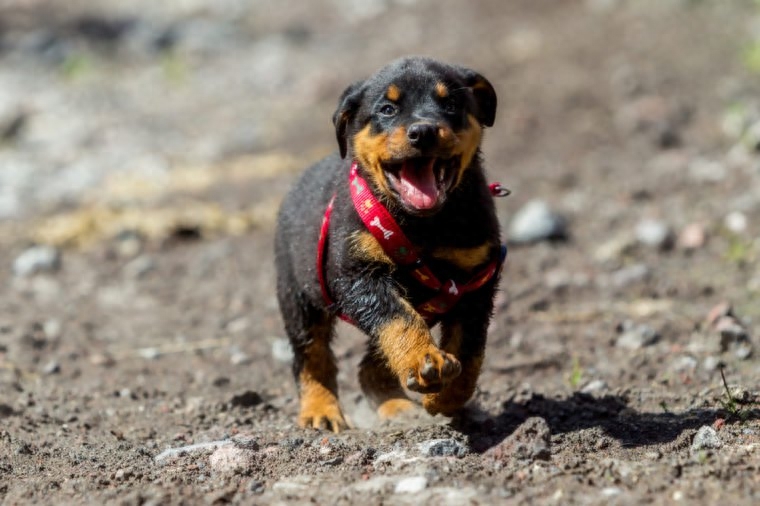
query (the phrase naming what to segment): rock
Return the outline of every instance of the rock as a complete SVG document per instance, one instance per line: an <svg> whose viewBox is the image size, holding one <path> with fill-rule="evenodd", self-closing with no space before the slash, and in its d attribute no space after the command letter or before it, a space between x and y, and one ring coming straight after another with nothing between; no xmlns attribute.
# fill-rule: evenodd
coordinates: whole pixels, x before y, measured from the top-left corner
<svg viewBox="0 0 760 506"><path fill-rule="evenodd" d="M558 214L552 211L546 202L539 200L533 200L524 205L514 216L511 222L509 232L509 240L514 243L522 244L550 240L560 240L567 239L567 227L566 220Z"/></svg>
<svg viewBox="0 0 760 506"><path fill-rule="evenodd" d="M731 306L716 306L707 319L714 318L717 314L722 314L714 322L712 326L714 330L718 332L720 336L720 348L722 352L733 351L736 357L741 360L745 360L751 356L753 351L753 347L748 330L740 320L732 314ZM723 310L723 312L719 313L718 310Z"/></svg>
<svg viewBox="0 0 760 506"><path fill-rule="evenodd" d="M724 222L727 229L737 234L741 234L745 232L747 228L748 222L747 216L743 213L739 211L735 211L730 213L725 217Z"/></svg>
<svg viewBox="0 0 760 506"><path fill-rule="evenodd" d="M210 466L216 472L224 473L231 472L242 472L250 470L254 456L254 452L248 449L241 448L235 445L220 446L210 455L209 460Z"/></svg>
<svg viewBox="0 0 760 506"><path fill-rule="evenodd" d="M551 432L546 421L540 417L531 417L521 424L514 432L498 445L486 452L491 458L503 462L510 461L514 459L525 460L548 460L550 456Z"/></svg>
<svg viewBox="0 0 760 506"><path fill-rule="evenodd" d="M413 477L402 478L395 486L394 493L398 494L407 493L414 494L422 491L428 486L428 480L423 476L417 476Z"/></svg>
<svg viewBox="0 0 760 506"><path fill-rule="evenodd" d="M237 349L231 350L230 357L230 363L233 365L243 365L248 364L252 362L252 358L248 355L240 350L236 348Z"/></svg>
<svg viewBox="0 0 760 506"><path fill-rule="evenodd" d="M619 347L631 350L637 350L655 344L659 339L659 334L652 328L644 324L636 324L628 319L620 324L618 329L620 334L615 343Z"/></svg>
<svg viewBox="0 0 760 506"><path fill-rule="evenodd" d="M311 479L307 476L299 476L289 479L281 479L272 485L272 490L283 495L292 495L297 496L310 490L314 486L310 483Z"/></svg>
<svg viewBox="0 0 760 506"><path fill-rule="evenodd" d="M730 303L726 301L722 301L711 308L706 318L706 323L711 326L714 326L720 317L732 315L732 308Z"/></svg>
<svg viewBox="0 0 760 506"><path fill-rule="evenodd" d="M700 428L694 437L690 448L692 452L696 452L707 449L717 449L722 446L722 442L718 435L716 430L713 427L705 425Z"/></svg>
<svg viewBox="0 0 760 506"><path fill-rule="evenodd" d="M22 253L14 260L13 267L13 271L16 276L24 277L43 272L55 272L61 267L61 256L58 249L48 246L33 246Z"/></svg>
<svg viewBox="0 0 760 506"><path fill-rule="evenodd" d="M60 373L61 367L59 362L55 360L52 360L46 364L42 369L43 374L47 375L51 375Z"/></svg>
<svg viewBox="0 0 760 506"><path fill-rule="evenodd" d="M632 250L636 243L636 239L631 233L622 233L604 242L595 250L593 255L595 260L600 263L605 263L615 261L620 259L627 253Z"/></svg>
<svg viewBox="0 0 760 506"><path fill-rule="evenodd" d="M595 379L586 384L580 391L581 393L585 393L589 394L605 390L609 387L603 380L599 379Z"/></svg>
<svg viewBox="0 0 760 506"><path fill-rule="evenodd" d="M141 255L128 262L123 268L123 272L125 276L131 279L140 279L155 269L156 265L152 257L145 255Z"/></svg>
<svg viewBox="0 0 760 506"><path fill-rule="evenodd" d="M658 220L646 219L637 224L635 231L637 241L643 245L663 250L669 249L673 244L673 235L669 226L664 222Z"/></svg>
<svg viewBox="0 0 760 506"><path fill-rule="evenodd" d="M617 270L612 273L609 278L609 281L611 285L617 288L624 288L635 283L643 281L649 278L651 272L649 267L645 264L641 263L637 263Z"/></svg>
<svg viewBox="0 0 760 506"><path fill-rule="evenodd" d="M279 338L275 338L272 342L272 355L274 359L280 362L285 363L290 363L293 361L294 355L293 351L289 342L287 339Z"/></svg>
<svg viewBox="0 0 760 506"><path fill-rule="evenodd" d="M256 406L262 403L263 401L262 397L256 392L250 390L241 394L233 396L228 403L229 407L234 408L234 407L247 408Z"/></svg>
<svg viewBox="0 0 760 506"><path fill-rule="evenodd" d="M726 178L727 170L723 164L717 161L698 157L691 161L688 167L688 172L691 179L696 182L701 183L717 183L722 181Z"/></svg>
<svg viewBox="0 0 760 506"><path fill-rule="evenodd" d="M697 360L693 357L688 355L684 355L675 359L671 364L670 369L675 372L680 373L689 373L695 370L698 364Z"/></svg>
<svg viewBox="0 0 760 506"><path fill-rule="evenodd" d="M679 249L688 250L686 251L701 249L706 243L707 239L707 235L704 225L697 223L692 223L683 228L678 236L676 244Z"/></svg>
<svg viewBox="0 0 760 506"><path fill-rule="evenodd" d="M430 457L448 456L457 457L463 457L469 452L468 448L461 443L453 439L435 439L423 442L418 445L418 449L423 456Z"/></svg>
<svg viewBox="0 0 760 506"><path fill-rule="evenodd" d="M60 338L62 334L62 325L60 321L55 319L51 319L44 322L42 329L44 334L48 340L54 341Z"/></svg>
<svg viewBox="0 0 760 506"><path fill-rule="evenodd" d="M707 357L703 360L702 367L705 371L710 372L714 372L719 368L724 366L723 362L721 361L719 357L713 356L712 355Z"/></svg>
<svg viewBox="0 0 760 506"><path fill-rule="evenodd" d="M154 457L154 461L157 463L165 463L185 455L222 447L235 444L230 440L223 440L219 441L216 441L200 443L176 448L170 448L165 450Z"/></svg>

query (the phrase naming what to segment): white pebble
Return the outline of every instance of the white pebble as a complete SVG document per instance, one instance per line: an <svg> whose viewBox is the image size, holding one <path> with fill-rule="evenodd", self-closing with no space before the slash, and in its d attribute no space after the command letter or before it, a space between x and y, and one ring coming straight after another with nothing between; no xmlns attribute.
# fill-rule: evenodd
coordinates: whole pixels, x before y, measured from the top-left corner
<svg viewBox="0 0 760 506"><path fill-rule="evenodd" d="M59 269L61 261L60 252L55 248L47 246L36 246L26 250L17 257L13 264L13 271L18 276L29 276L41 272L53 272Z"/></svg>
<svg viewBox="0 0 760 506"><path fill-rule="evenodd" d="M738 234L745 232L747 228L748 222L746 215L743 212L735 211L728 214L725 218L724 222L726 227L731 231Z"/></svg>
<svg viewBox="0 0 760 506"><path fill-rule="evenodd" d="M423 476L417 476L401 479L396 485L394 492L398 494L403 493L411 493L411 494L420 492L426 488L428 483L427 479Z"/></svg>
<svg viewBox="0 0 760 506"><path fill-rule="evenodd" d="M552 211L546 202L539 200L533 200L524 205L515 215L511 222L509 233L509 240L515 243L529 243L552 239L561 239L566 237L567 233L565 219L558 214Z"/></svg>

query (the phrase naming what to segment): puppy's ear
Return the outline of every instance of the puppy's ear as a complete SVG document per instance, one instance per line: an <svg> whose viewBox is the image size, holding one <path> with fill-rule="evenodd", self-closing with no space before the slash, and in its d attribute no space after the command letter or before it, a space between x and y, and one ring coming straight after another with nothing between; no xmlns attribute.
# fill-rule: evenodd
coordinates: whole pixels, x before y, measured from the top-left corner
<svg viewBox="0 0 760 506"><path fill-rule="evenodd" d="M477 118L480 123L486 127L490 127L494 124L497 105L497 98L494 88L488 80L478 73L472 70L462 67L458 67L460 75L466 86L471 89L478 109L477 114Z"/></svg>
<svg viewBox="0 0 760 506"><path fill-rule="evenodd" d="M349 122L352 120L359 107L364 91L364 81L359 81L354 83L345 89L340 98L338 107L333 116L333 123L335 127L341 158L345 158L347 151L347 144L346 133Z"/></svg>

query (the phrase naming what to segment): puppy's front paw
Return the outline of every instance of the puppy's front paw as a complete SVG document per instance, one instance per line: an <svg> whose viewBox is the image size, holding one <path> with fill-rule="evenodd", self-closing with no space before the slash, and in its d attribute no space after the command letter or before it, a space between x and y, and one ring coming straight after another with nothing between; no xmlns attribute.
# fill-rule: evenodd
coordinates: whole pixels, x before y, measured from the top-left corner
<svg viewBox="0 0 760 506"><path fill-rule="evenodd" d="M434 346L430 346L414 361L412 366L408 369L406 381L407 388L413 391L424 393L433 393L438 392L449 382L458 376L462 370L460 362L452 355L441 350Z"/></svg>

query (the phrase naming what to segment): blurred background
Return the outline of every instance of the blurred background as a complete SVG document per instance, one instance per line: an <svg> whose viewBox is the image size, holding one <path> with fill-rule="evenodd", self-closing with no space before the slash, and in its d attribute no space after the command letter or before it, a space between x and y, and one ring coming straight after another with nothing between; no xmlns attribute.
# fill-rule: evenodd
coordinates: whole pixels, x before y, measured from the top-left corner
<svg viewBox="0 0 760 506"><path fill-rule="evenodd" d="M718 405L724 393L716 371L725 366L729 381L755 389L760 372L756 355L760 299L760 2L753 0L278 0L0 0L0 292L0 419L16 436L35 426L28 440L47 440L57 449L87 437L113 449L113 430L153 452L182 441L216 438L238 427L291 428L296 404L289 368L290 354L275 300L272 249L274 219L281 198L304 168L337 148L331 117L342 89L402 54L423 54L476 69L490 80L499 96L496 124L486 132L483 150L487 174L513 191L496 205L511 252L489 338L489 352L477 401L497 413L507 399L586 392L638 392L630 408L645 413ZM364 340L339 338L335 349L341 361L345 410L360 427L374 423L359 397L354 373ZM251 389L263 409L239 413L233 393ZM71 420L70 434L51 420ZM69 467L68 461L46 459L50 466ZM641 482L671 473L660 468ZM30 477L39 474L29 453ZM153 470L145 483L165 475Z"/></svg>
<svg viewBox="0 0 760 506"><path fill-rule="evenodd" d="M760 64L757 6L751 1L720 2L677 0L629 2L619 0L430 2L423 0L324 0L308 2L174 0L162 2L7 0L0 4L0 215L5 230L12 221L90 206L102 214L100 225L81 223L85 215L34 236L35 241L67 246L97 239L78 227L111 227L91 234L113 234L127 217L112 214L118 204L120 215L148 205L163 209L161 220L172 219L166 193L200 193L234 179L238 195L221 192L207 202L194 201L195 220L224 221L236 232L246 227L278 197L285 181L307 164L335 148L330 118L342 88L392 59L405 54L425 54L478 69L495 84L500 100L498 120L485 145L488 170L515 187L514 201L540 196L567 199L566 208L594 199L596 209L615 214L615 194L642 190L664 207L675 197L662 186L723 183L739 168L756 163L737 145L757 118L754 83ZM678 217L683 221L715 217L696 215ZM552 196L546 190L563 185L562 191Z"/></svg>

